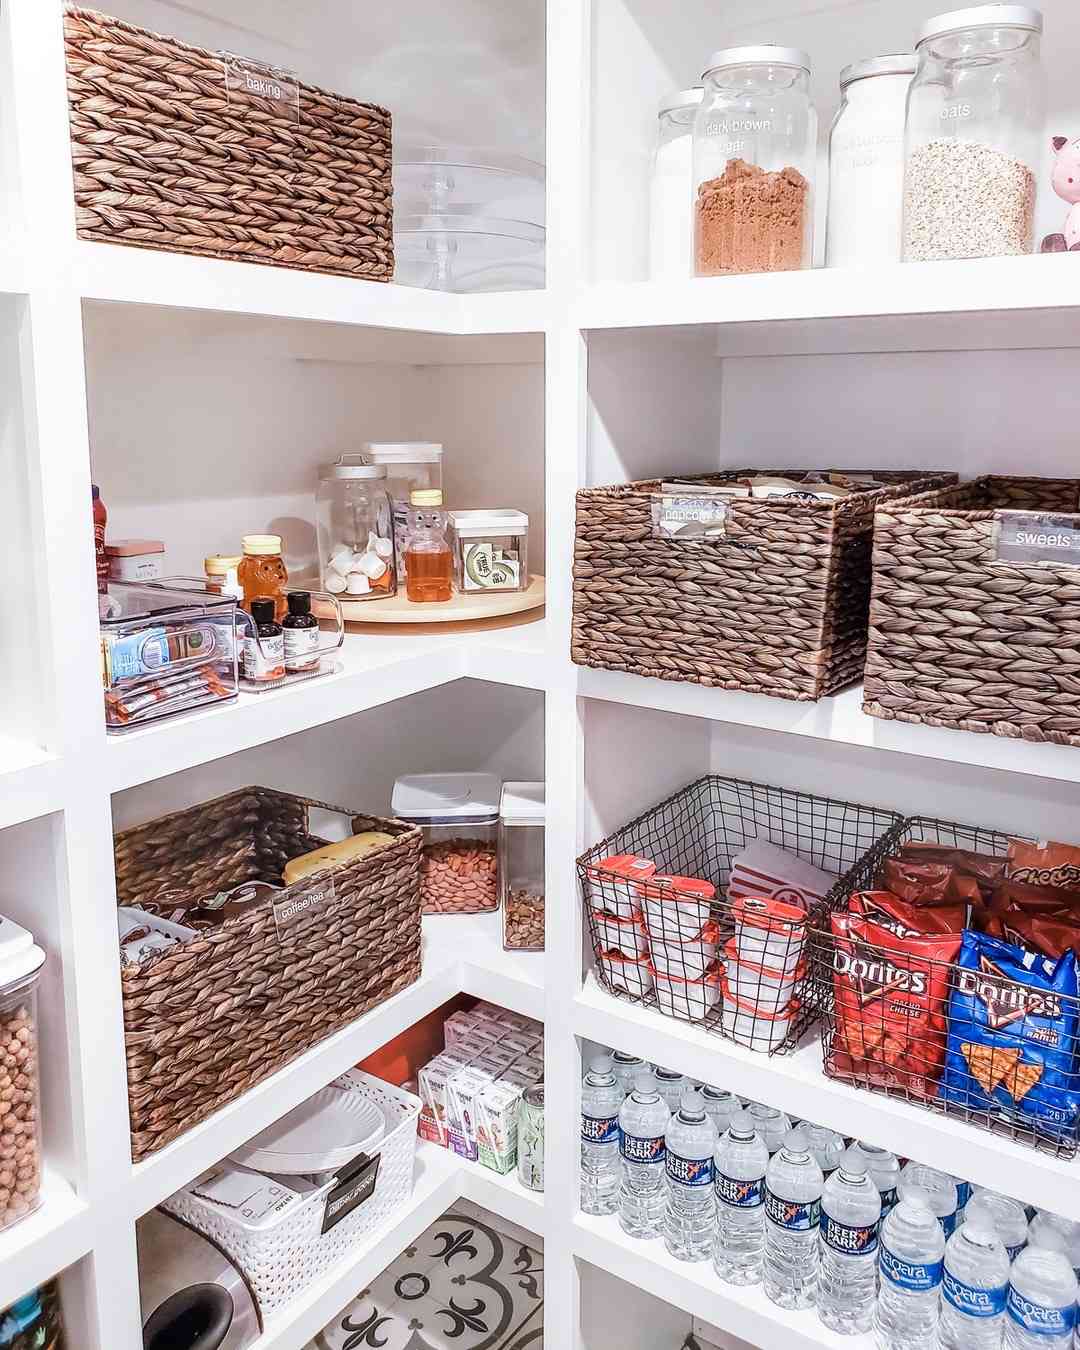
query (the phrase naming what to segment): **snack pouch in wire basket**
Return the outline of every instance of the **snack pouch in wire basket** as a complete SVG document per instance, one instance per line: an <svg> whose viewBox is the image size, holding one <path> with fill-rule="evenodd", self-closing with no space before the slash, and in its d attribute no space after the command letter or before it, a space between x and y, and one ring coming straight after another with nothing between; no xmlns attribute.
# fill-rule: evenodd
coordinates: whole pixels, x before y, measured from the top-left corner
<svg viewBox="0 0 1080 1350"><path fill-rule="evenodd" d="M1056 962L990 936L970 930L964 934L949 1010L948 1055L940 1093L944 1100L970 1110L983 1111L1064 1139L1075 1139L1080 1118L1080 1082L1076 1076L1078 963L1071 949Z"/></svg>

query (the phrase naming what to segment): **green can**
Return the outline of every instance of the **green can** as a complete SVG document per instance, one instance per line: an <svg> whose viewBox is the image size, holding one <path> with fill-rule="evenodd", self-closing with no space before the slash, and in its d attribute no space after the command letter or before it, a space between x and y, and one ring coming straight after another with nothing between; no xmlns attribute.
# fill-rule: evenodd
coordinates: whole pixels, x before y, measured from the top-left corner
<svg viewBox="0 0 1080 1350"><path fill-rule="evenodd" d="M524 1187L536 1191L544 1191L544 1089L542 1085L526 1088L519 1102L518 1111L518 1179Z"/></svg>

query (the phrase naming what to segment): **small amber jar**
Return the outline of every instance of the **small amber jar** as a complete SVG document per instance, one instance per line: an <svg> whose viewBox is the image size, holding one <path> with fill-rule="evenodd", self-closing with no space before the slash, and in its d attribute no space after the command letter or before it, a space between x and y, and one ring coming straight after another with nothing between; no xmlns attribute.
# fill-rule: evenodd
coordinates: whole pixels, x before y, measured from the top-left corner
<svg viewBox="0 0 1080 1350"><path fill-rule="evenodd" d="M252 602L260 597L274 600L276 622L280 622L287 610L285 591L288 581L288 573L282 557L282 538L278 535L252 534L242 538L243 554L238 573L238 579L243 591L243 606L250 614Z"/></svg>

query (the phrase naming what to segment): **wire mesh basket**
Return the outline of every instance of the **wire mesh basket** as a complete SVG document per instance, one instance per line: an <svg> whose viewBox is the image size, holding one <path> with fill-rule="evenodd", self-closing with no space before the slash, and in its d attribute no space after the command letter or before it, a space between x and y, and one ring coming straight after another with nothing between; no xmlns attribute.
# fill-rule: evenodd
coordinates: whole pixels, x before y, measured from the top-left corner
<svg viewBox="0 0 1080 1350"><path fill-rule="evenodd" d="M809 924L828 915L833 893L846 894L841 881L902 818L895 812L719 776L707 776L689 785L602 841L578 859L578 871L598 981L614 996L651 1007L758 1050L781 1054L792 1049L818 1015L808 975L805 942Z"/></svg>
<svg viewBox="0 0 1080 1350"><path fill-rule="evenodd" d="M1038 953L986 903L1004 875L1011 836L985 829L918 816L904 821L873 849L832 895L833 913L810 931L810 995L821 1012L824 1073L867 1090L936 1110L1061 1158L1075 1157L1080 1139L1080 1076L1077 1072L1080 1024L1075 957L1068 952L1058 960ZM916 930L889 890L883 890L887 861L918 842L984 855L981 878L972 877L970 902L955 922L947 921L945 909L925 910Z"/></svg>

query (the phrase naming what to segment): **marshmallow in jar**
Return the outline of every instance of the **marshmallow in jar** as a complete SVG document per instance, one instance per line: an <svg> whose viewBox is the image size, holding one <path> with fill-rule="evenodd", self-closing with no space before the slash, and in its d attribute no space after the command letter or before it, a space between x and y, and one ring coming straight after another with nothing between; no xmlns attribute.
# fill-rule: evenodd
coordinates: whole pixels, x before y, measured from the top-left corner
<svg viewBox="0 0 1080 1350"><path fill-rule="evenodd" d="M342 455L337 461L321 466L315 507L322 588L344 600L376 599L396 594L397 585L392 504L386 488L386 467L365 463L362 456Z"/></svg>
<svg viewBox="0 0 1080 1350"><path fill-rule="evenodd" d="M826 266L860 266L898 262L902 252L905 120L908 91L919 60L913 53L883 56L849 65L840 73L841 103L832 127L829 146L829 193L826 252Z"/></svg>

